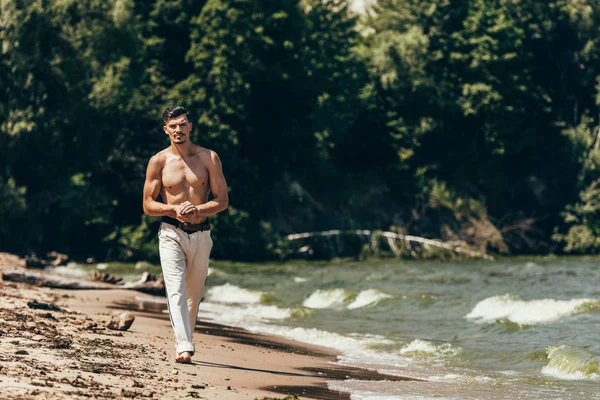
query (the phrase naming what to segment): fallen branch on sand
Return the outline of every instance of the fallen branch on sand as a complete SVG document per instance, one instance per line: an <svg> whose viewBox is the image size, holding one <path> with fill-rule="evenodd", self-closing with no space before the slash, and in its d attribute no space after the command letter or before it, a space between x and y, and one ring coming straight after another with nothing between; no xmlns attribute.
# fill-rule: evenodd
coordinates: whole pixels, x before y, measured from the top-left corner
<svg viewBox="0 0 600 400"><path fill-rule="evenodd" d="M36 286L76 290L107 290L122 289L135 290L149 294L155 295L164 296L164 282L160 279L156 281L145 281L141 280L137 282L123 285L119 285L105 282L95 281L90 281L81 279L64 277L40 273L29 272L27 271L13 270L15 271L4 271L1 278L6 281L21 282Z"/></svg>
<svg viewBox="0 0 600 400"><path fill-rule="evenodd" d="M291 241L313 237L321 237L347 235L369 236L370 237L376 234L386 238L389 246L391 250L396 256L400 256L400 251L396 245L395 240L399 240L404 241L408 246L411 243L418 243L424 246L428 246L435 247L455 252L468 257L490 260L495 258L485 253L470 249L454 244L432 239L409 235L405 235L393 232L385 231L357 230L330 230L328 231L299 233L285 236L285 240Z"/></svg>
<svg viewBox="0 0 600 400"><path fill-rule="evenodd" d="M46 310L49 311L66 312L68 311L64 309L53 304L40 302L39 302L35 300L33 301L27 302L27 306L32 309Z"/></svg>

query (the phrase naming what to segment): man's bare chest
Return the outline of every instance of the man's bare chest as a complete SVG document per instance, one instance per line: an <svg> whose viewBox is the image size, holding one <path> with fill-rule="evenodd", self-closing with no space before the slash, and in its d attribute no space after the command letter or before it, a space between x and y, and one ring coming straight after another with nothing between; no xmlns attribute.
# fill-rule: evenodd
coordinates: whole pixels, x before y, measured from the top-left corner
<svg viewBox="0 0 600 400"><path fill-rule="evenodd" d="M182 160L172 160L165 165L162 172L162 184L165 189L172 193L177 193L181 191L187 191L190 187L199 193L201 193L208 188L209 175L207 169L199 160L195 160L192 162L186 162Z"/></svg>

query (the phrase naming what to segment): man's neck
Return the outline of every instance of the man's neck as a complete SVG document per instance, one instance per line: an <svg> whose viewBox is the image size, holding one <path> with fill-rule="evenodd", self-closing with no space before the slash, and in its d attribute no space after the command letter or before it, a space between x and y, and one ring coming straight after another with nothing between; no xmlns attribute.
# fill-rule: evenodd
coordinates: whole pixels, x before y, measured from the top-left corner
<svg viewBox="0 0 600 400"><path fill-rule="evenodd" d="M174 154L178 154L182 157L186 157L191 156L194 150L194 147L191 142L187 141L185 143L181 144L171 143L171 147L172 151Z"/></svg>

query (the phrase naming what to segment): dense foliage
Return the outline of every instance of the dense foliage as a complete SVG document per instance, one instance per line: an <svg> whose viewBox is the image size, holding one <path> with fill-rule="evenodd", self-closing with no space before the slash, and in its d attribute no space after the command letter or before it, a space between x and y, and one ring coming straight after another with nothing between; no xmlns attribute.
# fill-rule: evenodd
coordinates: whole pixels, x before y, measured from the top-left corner
<svg viewBox="0 0 600 400"><path fill-rule="evenodd" d="M22 253L58 250L78 258L155 260L157 219L142 216L141 196L146 164L151 155L168 145L160 117L165 106L180 104L192 110L193 141L220 153L230 190L231 208L212 219L215 258L256 260L282 257L286 248L284 234L338 228L388 230L465 242L481 250L503 253L600 252L600 195L598 171L600 167L600 5L590 0L463 0L381 0L365 15L352 15L345 0L82 0L8 0L0 3L0 242L0 250Z"/></svg>

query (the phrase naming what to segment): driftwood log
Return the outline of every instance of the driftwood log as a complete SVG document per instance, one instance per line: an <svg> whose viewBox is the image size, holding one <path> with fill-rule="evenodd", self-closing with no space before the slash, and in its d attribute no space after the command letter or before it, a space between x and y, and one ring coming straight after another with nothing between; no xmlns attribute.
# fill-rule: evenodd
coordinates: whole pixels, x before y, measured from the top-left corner
<svg viewBox="0 0 600 400"><path fill-rule="evenodd" d="M21 282L36 286L62 289L81 290L112 290L119 289L136 290L144 293L161 296L165 296L164 285L164 281L161 279L154 281L145 281L141 280L130 284L120 285L104 282L87 280L25 271L17 270L12 271L4 271L1 278L6 281Z"/></svg>
<svg viewBox="0 0 600 400"><path fill-rule="evenodd" d="M439 248L458 253L473 258L479 258L489 260L495 260L492 256L482 252L470 249L451 243L410 235L405 235L393 232L383 231L377 233L386 238L391 250L398 256L400 252L395 242L397 240L403 241L408 244L411 243L418 243L427 247L428 246ZM284 237L285 240L290 241L298 240L313 237L321 237L345 235L349 235L367 236L371 237L377 232L369 230L331 230L327 231L298 233L296 234L291 234Z"/></svg>

